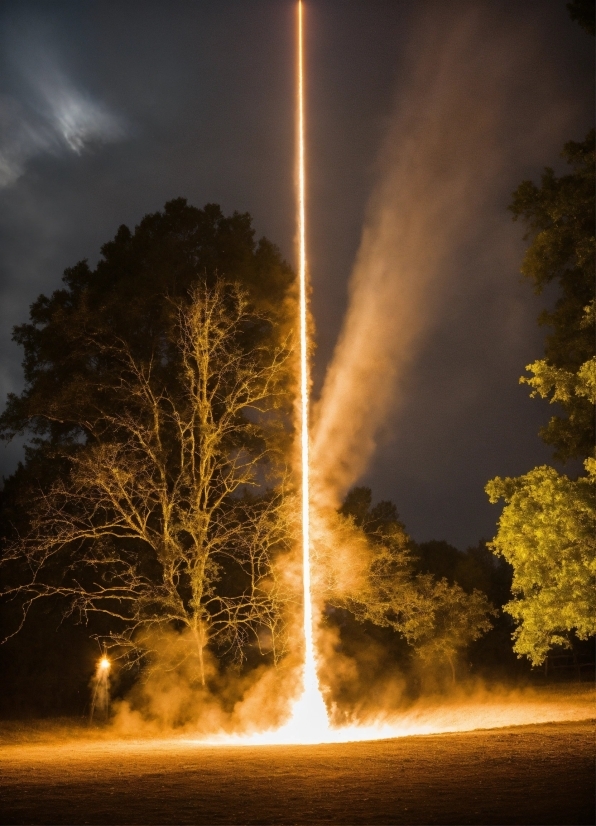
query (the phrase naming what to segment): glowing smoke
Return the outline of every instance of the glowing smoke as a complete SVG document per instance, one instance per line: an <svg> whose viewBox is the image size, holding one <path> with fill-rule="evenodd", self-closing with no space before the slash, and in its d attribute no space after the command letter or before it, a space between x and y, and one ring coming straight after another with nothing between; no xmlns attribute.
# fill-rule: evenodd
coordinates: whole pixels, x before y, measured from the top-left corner
<svg viewBox="0 0 596 826"><path fill-rule="evenodd" d="M369 202L361 240L350 283L348 312L323 387L313 434L312 461L316 502L336 507L343 494L366 470L389 414L400 404L405 378L427 332L439 314L449 267L483 229L483 250L492 251L495 220L488 215L492 201L498 200L499 215L504 214L509 192L500 192L502 175L513 162L532 162L544 151L545 135L558 136L569 113L558 97L545 101L549 83L534 83L538 67L546 61L537 59L538 43L523 19L480 3L420 4L420 18L414 27L409 50L403 62L398 104L378 165L378 182Z"/></svg>
<svg viewBox="0 0 596 826"><path fill-rule="evenodd" d="M0 189L13 184L24 174L27 164L36 157L44 154L57 155L66 152L80 153L94 145L120 140L127 134L123 120L109 111L107 107L74 84L61 67L48 33L41 31L35 21L24 21L10 33L8 57L15 75L18 79L19 93L12 96L0 95Z"/></svg>
<svg viewBox="0 0 596 826"><path fill-rule="evenodd" d="M331 559L334 588L351 588L367 555L364 540L349 535L349 526L333 523L334 514L321 505L335 505L344 490L362 473L375 448L376 436L399 397L400 385L425 333L438 313L446 262L479 231L478 215L494 195L502 172L520 147L519 134L526 131L522 143L532 143L553 111L545 106L540 120L541 100L513 136L503 134L510 124L512 99L518 92L516 78L523 76L532 60L532 35L515 19L515 32L486 15L480 3L436 7L429 3L414 33L405 95L402 99L382 153L378 184L372 196L351 283L350 307L322 395L313 439L311 468L316 486L311 516L311 538L319 556ZM456 700L453 720L443 721L436 708L418 717L423 702L405 722L401 705L408 702L398 671L386 679L371 678L370 651L366 676L353 658L339 651L331 632L322 632L315 624L314 632L323 666L321 675L335 721L345 726L334 730L326 721L314 672L310 630L306 628L307 652L306 687L285 718L283 706L297 691L288 663L277 672L265 670L234 680L207 695L199 695L180 672L165 667L161 682L148 680L138 707L121 707L116 722L124 732L143 724L148 706L150 719L193 727L202 735L220 728L222 742L263 743L290 742L334 742L396 736L406 733L469 729L499 721L497 725L569 718L569 714L585 715L585 710L552 709L519 708L516 701L504 703L501 716L496 715L494 696L473 716L477 691L468 705ZM343 704L336 701L343 682L350 682L354 692ZM374 702L365 696L365 682L374 683ZM314 581L315 590L324 592L325 583Z"/></svg>
<svg viewBox="0 0 596 826"><path fill-rule="evenodd" d="M382 155L380 181L372 197L351 284L351 304L323 392L313 444L313 465L319 486L330 492L332 503L362 473L375 447L376 436L399 395L400 384L419 344L438 310L444 263L472 234L477 212L483 208L508 160L501 140L504 114L515 75L523 71L523 54L529 43L528 31L512 33L492 29L487 35L488 22L477 8L467 4L464 16L447 21L434 6L416 33L417 50L411 57L409 92L398 111ZM180 720L210 732L218 728L252 734L284 723L280 702L295 688L293 680L263 669L245 680L232 678L227 691L242 696L224 708L222 690L211 698L197 692L181 672L164 669L161 684L154 679L143 686L155 718L173 726ZM324 719L313 722L306 690L291 713L299 725L241 742L319 742L384 737L417 731L458 730L496 723L494 704L476 720L468 709L456 708L456 722L440 720L435 709L428 720L401 721L390 713L389 693L401 694L388 685L383 710L347 722L370 724L368 728L347 727L332 732ZM535 721L526 710L519 712L507 704L498 724ZM138 718L122 707L118 723L134 726ZM570 712L548 709L540 719L552 719ZM347 656L343 666L356 681L359 675ZM325 660L337 669L336 651L326 651ZM353 568L343 564L338 573L356 575ZM320 699L314 673L311 687ZM311 651L306 664L313 664Z"/></svg>

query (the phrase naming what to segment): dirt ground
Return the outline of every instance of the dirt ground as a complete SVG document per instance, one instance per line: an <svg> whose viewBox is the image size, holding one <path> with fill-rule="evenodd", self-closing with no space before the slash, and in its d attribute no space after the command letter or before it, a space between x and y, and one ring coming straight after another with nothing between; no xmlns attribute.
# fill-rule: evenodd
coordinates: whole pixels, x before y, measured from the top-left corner
<svg viewBox="0 0 596 826"><path fill-rule="evenodd" d="M594 723L574 722L525 726L464 733L408 737L384 741L315 746L207 747L179 741L69 742L57 745L40 742L5 745L0 751L0 823L5 824L341 824L593 824L595 820Z"/></svg>

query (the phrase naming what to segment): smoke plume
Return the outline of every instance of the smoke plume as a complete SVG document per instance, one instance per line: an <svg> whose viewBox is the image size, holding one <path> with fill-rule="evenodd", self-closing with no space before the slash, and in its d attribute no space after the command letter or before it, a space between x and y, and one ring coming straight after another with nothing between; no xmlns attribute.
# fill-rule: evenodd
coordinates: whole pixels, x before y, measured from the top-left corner
<svg viewBox="0 0 596 826"><path fill-rule="evenodd" d="M403 398L405 380L425 336L440 313L452 259L484 232L483 249L491 251L491 207L502 198L498 208L503 214L509 193L500 192L501 178L514 159L531 162L544 147L544 133L558 132L568 113L560 100L551 103L543 98L548 85L531 101L527 86L538 64L535 36L519 15L508 15L507 10L468 2L443 4L423 3L401 71L398 103L378 163L378 181L369 202L360 244L350 281L348 309L315 415L312 459L318 503L333 506L367 468L387 418Z"/></svg>

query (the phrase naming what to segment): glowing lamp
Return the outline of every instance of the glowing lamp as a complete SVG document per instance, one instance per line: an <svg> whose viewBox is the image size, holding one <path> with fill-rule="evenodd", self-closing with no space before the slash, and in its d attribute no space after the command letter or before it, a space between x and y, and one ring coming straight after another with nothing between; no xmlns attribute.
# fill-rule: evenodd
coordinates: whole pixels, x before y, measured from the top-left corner
<svg viewBox="0 0 596 826"><path fill-rule="evenodd" d="M107 657L103 657L99 662L99 666L100 670L105 671L109 670L111 664L108 658Z"/></svg>

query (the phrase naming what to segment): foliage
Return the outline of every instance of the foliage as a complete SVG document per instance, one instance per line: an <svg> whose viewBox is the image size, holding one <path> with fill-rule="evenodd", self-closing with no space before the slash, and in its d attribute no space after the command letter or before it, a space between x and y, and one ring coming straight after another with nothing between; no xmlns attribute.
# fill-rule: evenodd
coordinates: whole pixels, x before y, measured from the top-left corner
<svg viewBox="0 0 596 826"><path fill-rule="evenodd" d="M433 540L415 544L415 570L419 573L429 573L438 579L444 578L451 584L458 584L467 594L476 589L483 591L495 605L501 606L510 596L511 569L504 559L496 557L482 540L476 545L462 551L444 541Z"/></svg>
<svg viewBox="0 0 596 826"><path fill-rule="evenodd" d="M84 261L65 273L65 288L32 304L30 322L16 329L14 338L25 347L25 392L11 397L0 422L4 439L23 432L32 435L25 462L7 482L3 498L4 560L7 591L19 596L25 615L31 603L50 595L66 598L70 612L86 620L98 613L112 617L106 639L134 659L151 649L151 631L170 627L193 638L201 672L203 647L210 642L243 658L247 644L264 645L279 656L281 597L271 559L287 541L287 507L280 493L258 494L267 479L277 484L282 480L291 406L290 366L287 346L293 320L292 273L273 246L263 239L255 246L249 215L224 216L214 204L197 211L181 199L166 204L164 212L146 216L133 233L122 226L93 272Z"/></svg>
<svg viewBox="0 0 596 826"><path fill-rule="evenodd" d="M520 380L533 386L532 395L539 395L561 405L566 416L554 416L541 432L543 440L555 448L555 457L561 460L589 456L595 446L593 404L590 400L590 385L595 371L594 316L594 262L595 240L594 195L594 129L582 143L569 142L562 153L574 171L558 178L550 167L543 174L540 188L530 181L523 181L514 194L510 208L515 219L522 218L528 227L526 238L532 239L522 265L522 273L532 281L537 292L541 292L547 284L557 282L560 293L553 310L541 313L540 323L552 327L552 332L546 339L545 358L528 365L526 369L534 375Z"/></svg>
<svg viewBox="0 0 596 826"><path fill-rule="evenodd" d="M108 406L112 386L118 381L117 368L97 350L103 341L123 340L134 358L147 361L159 351L160 361L154 364L166 382L178 374L169 368L177 356L170 342L177 322L175 307L199 283L212 287L219 278L241 285L261 319L242 331L244 345L250 349L256 343L274 348L286 339L295 315L289 295L294 276L277 249L264 238L255 244L250 215L236 213L226 218L217 205L209 204L202 210L188 205L184 198L167 202L163 211L145 216L133 232L121 225L114 239L101 248L102 255L94 271L85 260L64 271L63 286L50 296L40 295L30 308L30 321L15 328L14 339L24 350L25 390L20 395L10 394L0 421L0 437L7 440L24 433L32 437L25 465L37 480L51 478L63 470L53 454L53 446L75 450L89 438L86 422L96 405ZM23 489L31 475L21 469L10 487Z"/></svg>
<svg viewBox="0 0 596 826"><path fill-rule="evenodd" d="M273 571L271 551L285 541L279 496L256 500L238 496L241 490L257 484L257 468L269 450L258 426L245 415L249 411L258 416L272 409L274 397L282 392L278 379L287 354L281 349L271 356L266 347L245 351L240 344L242 329L259 319L248 308L245 295L237 286L217 282L213 288L195 288L187 305L179 305L175 346L180 353L178 383L166 384L158 367L159 353L145 363L136 359L125 342L98 343L98 350L120 378L111 390L107 410L98 404L85 422L90 438L85 447L69 457L70 476L58 479L32 503L31 531L8 545L3 562L25 561L32 577L8 590L23 599L25 612L36 598L59 595L70 600L72 609L84 614L101 611L115 618L123 630L110 634L107 644L136 655L149 647L147 631L165 628L188 629L195 643L203 682L203 649L209 640L235 649L240 655L249 635L257 642L263 629L268 629L273 650L281 623L280 598ZM234 569L241 588L230 589Z"/></svg>
<svg viewBox="0 0 596 826"><path fill-rule="evenodd" d="M531 240L522 265L522 273L532 281L538 294L550 283L558 284L559 296L552 311L544 311L538 321L553 328L546 341L545 356L525 368L533 375L519 379L532 387L531 396L539 395L561 406L565 416L554 416L541 432L543 440L555 448L554 457L562 461L576 457L582 458L589 475L573 480L544 465L518 478L495 478L485 487L491 502L506 500L492 548L513 565L513 599L504 608L519 624L514 634L514 649L519 656L526 655L534 665L542 663L553 645L568 644L572 630L581 640L596 632L595 613L594 564L594 460L589 458L594 449L594 404L596 400L596 361L594 337L594 263L595 239L594 192L594 157L595 133L593 129L582 143L570 142L565 145L563 155L573 170L560 178L548 167L543 174L540 187L525 180L514 193L511 208L515 219L522 218L529 229L525 237ZM570 14L588 29L589 17L593 33L594 7L580 2L569 3Z"/></svg>
<svg viewBox="0 0 596 826"><path fill-rule="evenodd" d="M471 594L476 590L482 592L496 609L492 626L485 634L473 641L466 650L466 663L475 674L482 674L489 679L514 678L530 671L529 662L517 658L512 648L511 635L515 627L512 617L502 609L511 598L512 566L502 557L494 554L486 541L480 540L477 544L462 551L444 541L433 540L415 544L415 572L425 574L431 574L437 579L445 579L448 583L457 585L467 594Z"/></svg>
<svg viewBox="0 0 596 826"><path fill-rule="evenodd" d="M455 680L455 660L458 654L468 648L469 645L491 629L493 623L490 617L498 614L482 591L475 589L469 594L456 584L449 584L446 579L437 580L427 575L418 577L418 584L430 607L428 622L415 630L413 641L419 657L426 663L446 661L450 666L453 680Z"/></svg>
<svg viewBox="0 0 596 826"><path fill-rule="evenodd" d="M542 663L553 644L569 645L567 633L573 631L582 639L596 633L596 505L594 497L594 483L596 479L596 462L587 459L588 475L574 481L547 466L537 467L521 478L494 478L486 487L491 503L503 498L506 503L492 547L512 564L514 571L512 589L515 598L504 607L520 624L514 635L514 650L520 655L526 655L536 665Z"/></svg>
<svg viewBox="0 0 596 826"><path fill-rule="evenodd" d="M414 547L398 517L395 505L390 502L381 502L371 508L372 495L369 488L354 488L348 495L339 512L369 537L370 557L364 581L356 590L337 602L351 611L358 620L371 622L379 626L389 627L400 634L413 646L421 660L428 664L447 662L455 679L455 660L459 654L491 627L492 623L489 617L495 613L485 594L475 588L468 594L457 584L448 582L445 578L437 579L431 574L416 573L416 559Z"/></svg>

